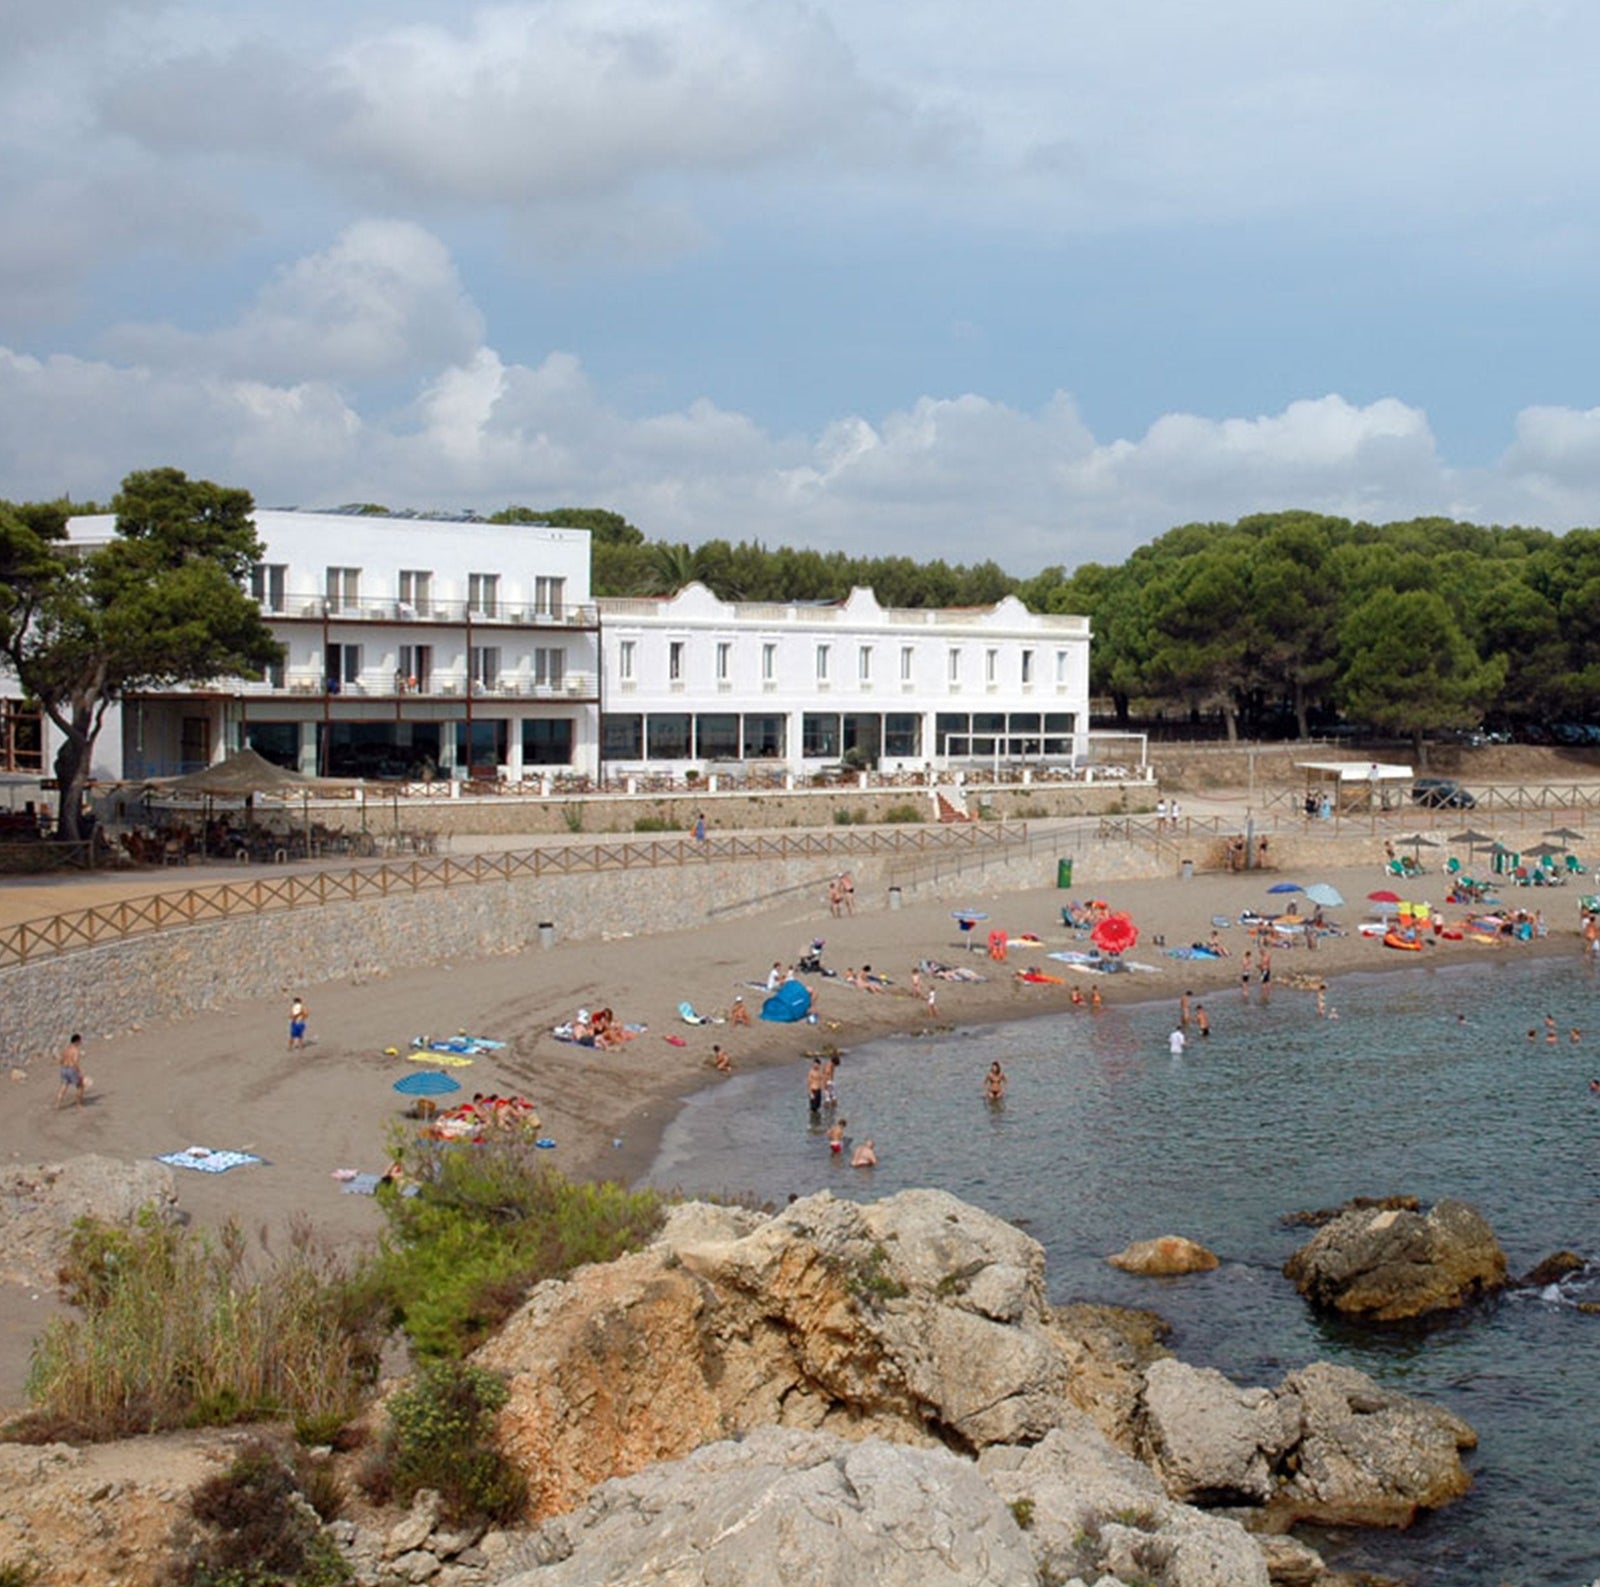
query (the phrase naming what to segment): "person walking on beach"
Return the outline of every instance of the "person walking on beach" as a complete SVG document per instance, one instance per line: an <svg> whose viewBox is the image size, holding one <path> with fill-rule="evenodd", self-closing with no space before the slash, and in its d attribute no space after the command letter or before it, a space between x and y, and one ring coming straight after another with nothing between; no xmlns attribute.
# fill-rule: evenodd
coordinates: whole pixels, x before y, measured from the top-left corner
<svg viewBox="0 0 1600 1587"><path fill-rule="evenodd" d="M991 1104L997 1104L1003 1101L1008 1084L1007 1077L999 1060L994 1060L985 1077L985 1098Z"/></svg>
<svg viewBox="0 0 1600 1587"><path fill-rule="evenodd" d="M697 817L694 829L694 837L696 841L702 843L706 840L707 832L707 822L704 812L700 812Z"/></svg>
<svg viewBox="0 0 1600 1587"><path fill-rule="evenodd" d="M292 999L289 1017L289 1030L288 1049L292 1051L304 1049L308 1017L308 1009L302 998L297 995Z"/></svg>
<svg viewBox="0 0 1600 1587"><path fill-rule="evenodd" d="M77 1033L73 1033L61 1052L59 1059L59 1084L54 1103L54 1108L59 1109L68 1092L74 1092L76 1105L81 1107L84 1103L85 1080L82 1069L82 1037Z"/></svg>
<svg viewBox="0 0 1600 1587"><path fill-rule="evenodd" d="M930 1019L936 1017L937 1011L937 986L930 982L927 989L925 1006L927 1015Z"/></svg>

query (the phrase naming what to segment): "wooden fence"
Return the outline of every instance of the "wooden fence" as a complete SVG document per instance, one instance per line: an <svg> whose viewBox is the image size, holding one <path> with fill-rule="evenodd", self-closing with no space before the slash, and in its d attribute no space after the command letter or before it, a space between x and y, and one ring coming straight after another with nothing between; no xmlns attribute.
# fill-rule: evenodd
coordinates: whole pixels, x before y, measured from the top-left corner
<svg viewBox="0 0 1600 1587"><path fill-rule="evenodd" d="M754 863L814 858L828 862L1005 847L1027 841L1027 824L998 823L895 829L843 829L755 835L717 834L700 841L688 837L567 844L457 858L445 856L333 870L253 876L250 881L175 889L0 927L0 967L15 966L162 931L251 916L486 883L621 870L727 862Z"/></svg>

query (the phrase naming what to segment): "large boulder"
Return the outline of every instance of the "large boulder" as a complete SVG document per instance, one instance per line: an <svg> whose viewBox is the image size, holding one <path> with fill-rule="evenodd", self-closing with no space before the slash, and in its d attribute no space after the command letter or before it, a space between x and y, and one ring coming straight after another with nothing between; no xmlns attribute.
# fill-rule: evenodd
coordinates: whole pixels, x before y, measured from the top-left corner
<svg viewBox="0 0 1600 1587"><path fill-rule="evenodd" d="M1460 1451L1476 1447L1477 1435L1465 1421L1442 1408L1386 1389L1355 1369L1317 1362L1287 1376L1277 1392L1282 1404L1297 1406L1301 1432L1292 1452L1292 1468L1268 1507L1285 1526L1306 1520L1320 1525L1409 1526L1421 1511L1437 1508L1466 1493L1472 1480L1461 1462Z"/></svg>
<svg viewBox="0 0 1600 1587"><path fill-rule="evenodd" d="M1318 1362L1287 1377L1276 1390L1236 1387L1219 1374L1167 1358L1147 1370L1140 1452L1173 1498L1194 1504L1257 1505L1281 1527L1293 1524L1407 1526L1421 1510L1441 1506L1465 1492L1471 1483L1459 1453L1477 1443L1472 1427L1449 1412L1386 1389L1358 1371Z"/></svg>
<svg viewBox="0 0 1600 1587"><path fill-rule="evenodd" d="M1327 1224L1286 1262L1284 1272L1313 1305L1359 1321L1391 1322L1453 1309L1504 1286L1507 1276L1506 1256L1485 1220L1468 1204L1446 1198L1425 1213L1401 1208L1353 1208Z"/></svg>
<svg viewBox="0 0 1600 1587"><path fill-rule="evenodd" d="M703 1587L709 1583L739 1583L743 1587L785 1587L794 1582L874 1583L874 1587L1036 1587L1038 1579L1028 1542L1012 1513L971 1463L942 1450L912 1448L875 1439L857 1442L791 1429L763 1428L740 1441L709 1444L684 1459L601 1485L581 1510L548 1523L522 1554L529 1568L501 1578L502 1587Z"/></svg>
<svg viewBox="0 0 1600 1587"><path fill-rule="evenodd" d="M511 1400L502 1417L502 1437L533 1481L535 1513L546 1516L574 1506L595 1483L768 1423L972 1450L1042 1437L1068 1408L1069 1361L1049 1322L1042 1247L1014 1227L942 1192L918 1190L863 1206L819 1193L750 1228L742 1219L683 1214L646 1251L542 1285L478 1359L510 1378Z"/></svg>
<svg viewBox="0 0 1600 1587"><path fill-rule="evenodd" d="M1299 1417L1265 1388L1239 1388L1218 1372L1167 1359L1153 1363L1146 1372L1144 1398L1144 1453L1171 1496L1185 1502L1215 1505L1262 1504L1274 1495L1279 1464L1300 1433Z"/></svg>

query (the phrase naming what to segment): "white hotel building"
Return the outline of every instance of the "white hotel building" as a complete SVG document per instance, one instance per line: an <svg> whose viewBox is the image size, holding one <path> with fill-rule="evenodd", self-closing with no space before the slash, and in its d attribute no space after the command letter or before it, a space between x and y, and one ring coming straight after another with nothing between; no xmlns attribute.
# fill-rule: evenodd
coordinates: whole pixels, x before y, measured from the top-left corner
<svg viewBox="0 0 1600 1587"><path fill-rule="evenodd" d="M992 607L952 610L884 609L870 590L858 588L841 604L726 603L696 583L668 598L602 599L603 751L608 775L650 770L727 770L752 764L804 774L854 758L891 772L970 761L1080 764L1088 757L1088 618L1032 614L1012 596Z"/></svg>
<svg viewBox="0 0 1600 1587"><path fill-rule="evenodd" d="M534 525L263 510L253 515L264 558L254 571L253 592L287 657L262 680L231 679L130 695L108 720L96 753L95 776L136 778L190 771L248 743L272 761L310 773L408 779L424 776L520 783L563 773L596 780L655 774L763 772L801 777L851 759L892 771L963 764L1081 765L1088 759L1088 618L1032 614L1014 597L984 609L886 610L863 588L839 604L726 603L696 583L662 599L591 599L589 532ZM90 545L114 533L110 515L72 519L70 537Z"/></svg>

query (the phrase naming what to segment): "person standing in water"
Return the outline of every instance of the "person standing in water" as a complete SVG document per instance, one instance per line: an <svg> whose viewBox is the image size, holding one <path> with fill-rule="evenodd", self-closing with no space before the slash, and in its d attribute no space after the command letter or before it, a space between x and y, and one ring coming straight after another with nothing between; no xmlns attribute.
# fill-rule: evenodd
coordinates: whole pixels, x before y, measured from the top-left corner
<svg viewBox="0 0 1600 1587"><path fill-rule="evenodd" d="M999 1060L995 1060L991 1065L985 1077L984 1087L986 1100L993 1105L1003 1101L1008 1084L1007 1077Z"/></svg>

